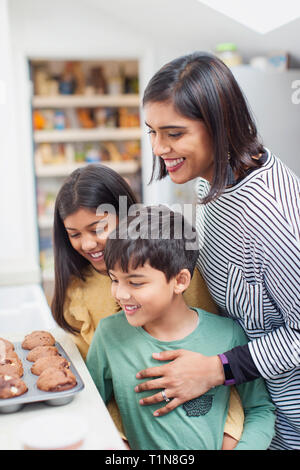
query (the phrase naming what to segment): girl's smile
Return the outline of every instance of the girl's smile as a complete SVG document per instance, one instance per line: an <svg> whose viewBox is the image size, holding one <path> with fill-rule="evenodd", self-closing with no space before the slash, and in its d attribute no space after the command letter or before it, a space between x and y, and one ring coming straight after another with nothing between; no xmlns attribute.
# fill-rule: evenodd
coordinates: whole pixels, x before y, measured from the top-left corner
<svg viewBox="0 0 300 470"><path fill-rule="evenodd" d="M80 208L79 210L65 218L64 223L71 244L74 249L91 263L96 270L101 271L105 271L106 269L104 258L104 250L107 238L110 232L116 227L117 219L115 215L111 214L104 214L96 215L96 212L85 208Z"/></svg>

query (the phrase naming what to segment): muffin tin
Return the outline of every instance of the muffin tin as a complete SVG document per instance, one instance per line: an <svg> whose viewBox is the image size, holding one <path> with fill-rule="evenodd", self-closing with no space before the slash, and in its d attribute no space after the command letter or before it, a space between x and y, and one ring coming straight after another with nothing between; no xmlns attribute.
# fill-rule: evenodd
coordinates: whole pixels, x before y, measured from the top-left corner
<svg viewBox="0 0 300 470"><path fill-rule="evenodd" d="M28 387L28 391L22 395L18 396L14 398L0 399L0 413L11 413L19 411L24 405L39 402L43 402L51 406L58 406L67 404L72 401L76 394L84 388L84 384L82 380L69 357L61 345L57 341L55 344L59 352L70 364L70 370L75 375L77 383L76 386L68 390L57 392L48 392L39 390L36 384L38 376L32 374L31 369L33 362L28 361L26 357L30 351L22 348L21 342L14 342L15 351L22 362L24 370L24 374L21 378Z"/></svg>

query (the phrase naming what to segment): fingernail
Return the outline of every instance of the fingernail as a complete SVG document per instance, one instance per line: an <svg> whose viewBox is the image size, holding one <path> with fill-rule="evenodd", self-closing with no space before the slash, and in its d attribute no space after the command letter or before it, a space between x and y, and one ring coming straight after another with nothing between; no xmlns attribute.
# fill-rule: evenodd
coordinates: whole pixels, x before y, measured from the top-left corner
<svg viewBox="0 0 300 470"><path fill-rule="evenodd" d="M157 412L154 412L154 416L159 416L159 412L155 411Z"/></svg>
<svg viewBox="0 0 300 470"><path fill-rule="evenodd" d="M153 353L153 358L159 358L160 357L160 353Z"/></svg>
<svg viewBox="0 0 300 470"><path fill-rule="evenodd" d="M134 388L135 392L138 392L138 386L137 386Z"/></svg>
<svg viewBox="0 0 300 470"><path fill-rule="evenodd" d="M141 377L140 373L137 373L136 376L136 378L140 379Z"/></svg>
<svg viewBox="0 0 300 470"><path fill-rule="evenodd" d="M139 402L139 404L143 405L144 404L144 400L142 398Z"/></svg>

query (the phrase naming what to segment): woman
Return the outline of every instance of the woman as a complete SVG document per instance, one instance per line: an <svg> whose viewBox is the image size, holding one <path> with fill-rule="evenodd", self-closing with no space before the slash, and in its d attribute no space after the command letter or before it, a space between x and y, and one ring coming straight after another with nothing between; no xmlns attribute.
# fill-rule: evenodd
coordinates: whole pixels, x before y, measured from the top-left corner
<svg viewBox="0 0 300 470"><path fill-rule="evenodd" d="M174 60L163 67L153 76L145 90L143 103L154 155L153 180L156 161L159 165L158 180L169 174L173 182L181 184L200 176L198 190L197 227L200 243L198 266L221 313L237 320L243 328L250 341L247 345L228 351L220 351L220 356L207 357L188 351L171 351L155 355L156 359L173 362L139 372L137 378L160 377L140 384L137 391L161 388L171 401L158 410L161 415L221 384L241 384L261 376L266 380L268 389L277 408L276 434L271 449L300 449L300 318L299 295L299 245L300 233L299 210L299 180L284 164L262 145L257 135L256 127L243 95L230 70L216 57L203 53L194 53ZM157 393L143 402L149 404L163 401L162 393Z"/></svg>
<svg viewBox="0 0 300 470"><path fill-rule="evenodd" d="M58 325L71 334L83 357L85 359L99 320L120 310L119 306L111 295L111 280L107 274L104 259L104 251L106 240L110 231L114 229L119 221L137 201L129 186L123 178L114 171L101 164L90 164L73 172L66 180L58 193L55 206L54 223L55 290L52 305L52 313ZM211 311L216 312L216 308L201 276L196 270L189 289L185 294L189 304ZM241 434L243 422L243 413L236 394L231 394L230 415L226 425L225 432L237 441ZM113 401L109 406L110 412L118 428L122 431L119 415Z"/></svg>

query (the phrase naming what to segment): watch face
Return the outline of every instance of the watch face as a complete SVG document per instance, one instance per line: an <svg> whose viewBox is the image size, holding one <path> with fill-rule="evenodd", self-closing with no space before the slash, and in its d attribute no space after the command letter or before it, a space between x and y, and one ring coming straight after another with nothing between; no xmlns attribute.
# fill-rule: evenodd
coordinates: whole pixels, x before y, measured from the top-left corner
<svg viewBox="0 0 300 470"><path fill-rule="evenodd" d="M229 380L230 380L234 379L230 365L227 363L228 364L223 364L224 372L226 381Z"/></svg>

